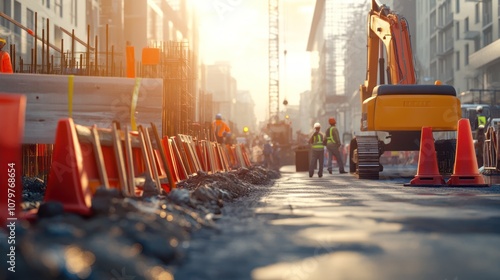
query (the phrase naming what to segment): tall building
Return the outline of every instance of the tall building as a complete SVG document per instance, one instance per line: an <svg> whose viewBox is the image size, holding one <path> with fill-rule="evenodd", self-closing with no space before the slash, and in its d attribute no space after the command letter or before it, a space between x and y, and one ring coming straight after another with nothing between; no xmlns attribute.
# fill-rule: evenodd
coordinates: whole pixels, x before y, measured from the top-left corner
<svg viewBox="0 0 500 280"><path fill-rule="evenodd" d="M204 84L206 88L206 92L212 95L213 113L221 113L224 119L226 119L233 115L233 101L236 102L236 82L231 73L231 65L227 62L218 62L214 64L206 66L206 71ZM229 121L233 121L230 118Z"/></svg>
<svg viewBox="0 0 500 280"><path fill-rule="evenodd" d="M345 133L354 134L360 131L361 109L361 98L359 94L360 85L363 84L366 78L367 52L367 48L366 44L367 38L367 29L368 25L366 21L358 20L361 19L366 19L371 3L367 2L360 5L359 9L354 11L355 14L347 24L350 31L346 37L346 45L349 46L346 50L345 58L345 84L346 102L339 109L341 117L338 123L342 128Z"/></svg>
<svg viewBox="0 0 500 280"><path fill-rule="evenodd" d="M293 126L293 128L295 132L299 132L304 134L308 134L312 127L310 120L312 117L311 115L310 117L309 104L310 99L311 91L310 90L300 93L299 108L299 112L298 119L295 120L292 115L292 122L297 123L297 124Z"/></svg>
<svg viewBox="0 0 500 280"><path fill-rule="evenodd" d="M248 127L251 132L255 132L257 128L256 124L257 121L254 109L255 109L255 103L249 90L237 90L236 98L233 104L233 111L232 120L234 123L235 129L238 133L236 134L241 134L244 127Z"/></svg>
<svg viewBox="0 0 500 280"><path fill-rule="evenodd" d="M353 32L357 34L359 30L366 35L366 24L358 19L367 17L362 12L366 10L366 0L352 1L317 0L306 50L312 53L313 61L318 61L311 73L311 80L310 109L311 123L318 121L324 125L329 117L335 117L342 134L346 126L351 126L352 119L348 117L346 109L350 107L346 104L353 92L353 83L357 89L364 80L362 76L355 81L346 79L346 70L353 71L352 63L347 60L354 58L347 56L352 54L352 48L357 48L361 54L366 43L352 42ZM364 69L367 65L362 61L364 56L356 56L356 69ZM358 22L358 26L351 25ZM355 38L362 37L356 34ZM365 37L362 42L367 42Z"/></svg>
<svg viewBox="0 0 500 280"><path fill-rule="evenodd" d="M429 1L417 1L417 30L419 39L417 43L418 49L425 52L418 52L418 59L425 75L423 79L431 81L439 79L448 84L453 85L461 96L463 102L472 102L469 93L476 91L500 91L500 31L500 0L483 0L479 1L461 0L431 0Z"/></svg>
<svg viewBox="0 0 500 280"><path fill-rule="evenodd" d="M454 85L454 71L453 67L454 51L454 25L452 5L451 0L438 1L433 0L431 1L417 1L417 36L419 39L417 42L417 55L415 56L416 64L420 71L419 82L424 83L434 83L435 80L440 80L445 84Z"/></svg>
<svg viewBox="0 0 500 280"><path fill-rule="evenodd" d="M456 1L455 11L457 12L457 16L455 20L455 32L457 41L455 55L455 78L457 91L461 93L465 91L484 90L494 90L495 94L500 92L500 0L484 0L484 1L472 3L467 1ZM473 101L471 99L462 101Z"/></svg>

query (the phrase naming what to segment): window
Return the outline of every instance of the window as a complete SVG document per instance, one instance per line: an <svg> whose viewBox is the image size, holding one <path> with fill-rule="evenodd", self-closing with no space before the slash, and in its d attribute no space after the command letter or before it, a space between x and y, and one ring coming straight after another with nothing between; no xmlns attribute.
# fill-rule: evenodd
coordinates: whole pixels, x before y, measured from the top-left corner
<svg viewBox="0 0 500 280"><path fill-rule="evenodd" d="M469 44L466 44L465 46L464 61L464 65L468 65L469 63Z"/></svg>
<svg viewBox="0 0 500 280"><path fill-rule="evenodd" d="M5 1L0 1L0 10L4 12L6 15L11 16L12 13L11 8L11 0L3 0ZM6 19L2 17L0 17L0 25L6 27L4 28L10 29L10 22Z"/></svg>
<svg viewBox="0 0 500 280"><path fill-rule="evenodd" d="M75 26L77 26L77 22L78 16L77 17L78 1L76 0L71 0L71 12L70 10L71 23Z"/></svg>
<svg viewBox="0 0 500 280"><path fill-rule="evenodd" d="M476 3L475 8L475 23L479 23L480 14L479 3Z"/></svg>
<svg viewBox="0 0 500 280"><path fill-rule="evenodd" d="M431 38L430 43L430 55L431 59L434 59L437 55L437 41L436 36L435 36Z"/></svg>
<svg viewBox="0 0 500 280"><path fill-rule="evenodd" d="M477 52L480 48L480 40L479 36L475 38L474 41L474 52Z"/></svg>
<svg viewBox="0 0 500 280"><path fill-rule="evenodd" d="M63 0L55 0L55 12L57 15L58 13L60 17L63 18Z"/></svg>
<svg viewBox="0 0 500 280"><path fill-rule="evenodd" d="M436 13L434 10L430 15L429 19L430 23L430 34L434 33L436 30L436 23L437 25L436 18Z"/></svg>
<svg viewBox="0 0 500 280"><path fill-rule="evenodd" d="M21 15L21 4L17 1L15 1L14 4L14 20L16 20L18 22L22 22ZM15 27L14 25L14 30L15 34L21 34L21 28L16 25Z"/></svg>
<svg viewBox="0 0 500 280"><path fill-rule="evenodd" d="M458 13L460 12L460 0L456 0L455 3L455 12Z"/></svg>
<svg viewBox="0 0 500 280"><path fill-rule="evenodd" d="M50 0L46 0L46 6L49 10L50 8Z"/></svg>
<svg viewBox="0 0 500 280"><path fill-rule="evenodd" d="M456 54L456 69L457 71L460 70L460 51L457 51Z"/></svg>
<svg viewBox="0 0 500 280"><path fill-rule="evenodd" d="M61 45L62 37L62 31L60 27L59 26L54 24L54 43L57 47L57 45Z"/></svg>
<svg viewBox="0 0 500 280"><path fill-rule="evenodd" d="M456 37L455 40L459 40L460 38L460 23L458 20L455 25L455 30L456 28L455 37Z"/></svg>
<svg viewBox="0 0 500 280"><path fill-rule="evenodd" d="M483 33L483 47L487 46L488 45L493 42L492 26L490 26L484 30Z"/></svg>
<svg viewBox="0 0 500 280"><path fill-rule="evenodd" d="M464 21L464 32L468 32L469 30L469 19L467 16Z"/></svg>
<svg viewBox="0 0 500 280"><path fill-rule="evenodd" d="M32 30L34 29L34 12L28 8L26 10L26 27ZM33 40L34 42L33 36L27 36L27 45L29 46L33 46Z"/></svg>
<svg viewBox="0 0 500 280"><path fill-rule="evenodd" d="M492 9L493 9L491 0L483 0L482 7L484 8L482 9L483 15L483 26L484 26L491 23L492 21Z"/></svg>

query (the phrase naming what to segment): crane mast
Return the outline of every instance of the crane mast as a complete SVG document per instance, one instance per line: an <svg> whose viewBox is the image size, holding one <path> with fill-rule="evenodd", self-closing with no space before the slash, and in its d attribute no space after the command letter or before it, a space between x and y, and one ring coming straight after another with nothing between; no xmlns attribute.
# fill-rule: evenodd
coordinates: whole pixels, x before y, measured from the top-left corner
<svg viewBox="0 0 500 280"><path fill-rule="evenodd" d="M269 0L268 4L269 20L269 43L268 47L269 63L269 123L276 123L279 119L279 0Z"/></svg>

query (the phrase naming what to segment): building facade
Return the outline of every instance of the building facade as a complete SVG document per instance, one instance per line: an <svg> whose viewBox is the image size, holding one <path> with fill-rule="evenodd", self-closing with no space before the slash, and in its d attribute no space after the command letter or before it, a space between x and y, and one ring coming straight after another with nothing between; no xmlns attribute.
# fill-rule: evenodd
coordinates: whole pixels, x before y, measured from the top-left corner
<svg viewBox="0 0 500 280"><path fill-rule="evenodd" d="M140 62L143 47L164 47L166 41L186 42L196 59L198 51L198 38L196 16L192 0L164 0L142 1L109 0L4 0L0 2L0 11L18 23L19 26L0 16L0 34L8 39L9 44L15 45L16 56L26 61L31 60L31 53L34 46L34 39L22 26L33 31L39 39L37 50L38 63L46 56L42 54L42 40L49 43L50 47L49 55L54 55L57 64L62 53L73 52L77 55L86 51L86 45L88 41L92 51L97 44L99 53L107 53L114 52L119 64L124 56L126 46L131 45L135 47L135 59ZM26 72L28 69L17 69L18 72ZM73 43L72 38L73 33L77 40ZM104 54L100 59L105 60Z"/></svg>
<svg viewBox="0 0 500 280"><path fill-rule="evenodd" d="M360 107L359 99L350 104L351 96L358 91L365 78L366 58L366 21L359 21L360 17L366 20L367 10L365 1L340 2L332 0L317 0L311 26L307 47L307 51L311 52L312 60L318 62L311 71L311 87L309 111L310 123L319 122L325 127L329 117L335 117L341 134L353 132L355 124L360 124L351 116L360 115L355 110Z"/></svg>
<svg viewBox="0 0 500 280"><path fill-rule="evenodd" d="M86 38L88 24L93 24L88 21L96 17L96 10L92 8L97 4L97 1L57 0L4 0L0 2L0 11L15 21L17 24L3 17L0 17L0 34L7 38L8 44L15 46L15 59L27 62L31 61L34 38L26 29L30 29L37 37L45 39L48 38L49 43L54 47L50 49L50 54L60 57L61 46L63 45L63 50L72 48L71 41L71 35L74 30L75 37ZM42 49L41 46L37 48L37 55L39 64L47 56L42 55ZM83 51L84 47L78 43L74 45L75 51ZM29 69L19 69L16 63L16 71L23 72L31 70Z"/></svg>
<svg viewBox="0 0 500 280"><path fill-rule="evenodd" d="M423 54L418 52L418 58L424 74L424 80L430 81L438 79L447 84L453 85L459 94L463 103L477 102L472 98L472 92L485 91L496 92L500 87L500 0L483 0L479 1L461 0L429 0L427 1L417 1L417 14L418 50L424 50Z"/></svg>

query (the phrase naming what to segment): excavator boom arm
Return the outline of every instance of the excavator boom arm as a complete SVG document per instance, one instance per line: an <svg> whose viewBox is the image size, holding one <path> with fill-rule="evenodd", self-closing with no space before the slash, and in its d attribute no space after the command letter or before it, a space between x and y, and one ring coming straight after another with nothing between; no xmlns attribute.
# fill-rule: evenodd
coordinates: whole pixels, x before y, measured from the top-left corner
<svg viewBox="0 0 500 280"><path fill-rule="evenodd" d="M363 95L362 101L371 96L373 89L377 84L377 78L384 75L383 71L384 55L382 50L385 49L385 53L387 58L388 74L388 84L415 84L416 78L413 61L413 55L411 47L409 28L406 19L390 10L385 5L379 6L375 0L372 0L372 7L369 13L368 24L367 63L367 71L366 80L362 88ZM384 83L382 80L380 84Z"/></svg>

